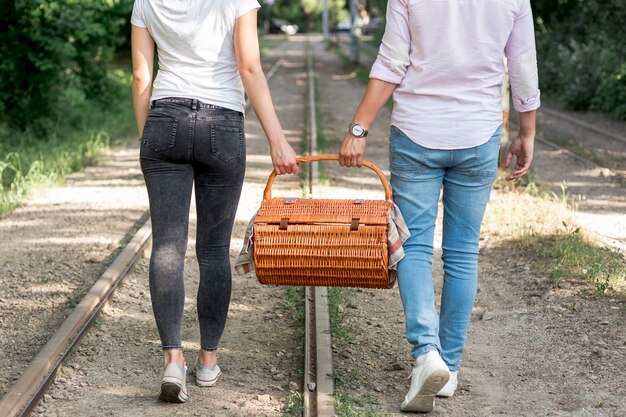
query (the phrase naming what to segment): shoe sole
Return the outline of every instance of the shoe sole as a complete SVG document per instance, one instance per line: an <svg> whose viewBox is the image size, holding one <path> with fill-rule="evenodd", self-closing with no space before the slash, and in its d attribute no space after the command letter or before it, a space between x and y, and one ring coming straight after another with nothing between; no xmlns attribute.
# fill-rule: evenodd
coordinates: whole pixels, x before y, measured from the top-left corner
<svg viewBox="0 0 626 417"><path fill-rule="evenodd" d="M216 385L221 375L221 371L214 379L208 381L199 379L196 376L196 384L201 387L211 387Z"/></svg>
<svg viewBox="0 0 626 417"><path fill-rule="evenodd" d="M417 395L410 400L402 403L401 408L400 406L401 411L416 412L431 412L434 407L435 396L447 382L450 376L448 371L444 370L440 370L432 373L426 380Z"/></svg>
<svg viewBox="0 0 626 417"><path fill-rule="evenodd" d="M180 403L185 403L188 398L187 394L182 390L182 387L179 382L170 382L164 380L161 385L161 390L159 394L158 399L165 402Z"/></svg>

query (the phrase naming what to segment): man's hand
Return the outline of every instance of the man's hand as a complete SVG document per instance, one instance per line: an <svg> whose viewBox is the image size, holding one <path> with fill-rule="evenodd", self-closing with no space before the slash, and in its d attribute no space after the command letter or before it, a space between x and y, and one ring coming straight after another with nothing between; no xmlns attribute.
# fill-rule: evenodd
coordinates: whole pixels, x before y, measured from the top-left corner
<svg viewBox="0 0 626 417"><path fill-rule="evenodd" d="M524 134L520 133L510 145L508 151L504 165L508 168L511 164L514 156L515 156L516 162L515 166L506 178L507 181L515 180L526 174L531 164L533 158L534 144L534 134Z"/></svg>
<svg viewBox="0 0 626 417"><path fill-rule="evenodd" d="M343 143L339 152L339 165L346 167L361 167L366 146L366 138L356 138L349 132L345 135Z"/></svg>

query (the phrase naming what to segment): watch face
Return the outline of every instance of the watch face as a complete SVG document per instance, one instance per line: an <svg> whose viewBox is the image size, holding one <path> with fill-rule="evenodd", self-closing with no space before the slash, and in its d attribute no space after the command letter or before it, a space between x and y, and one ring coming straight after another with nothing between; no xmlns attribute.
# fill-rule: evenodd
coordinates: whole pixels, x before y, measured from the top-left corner
<svg viewBox="0 0 626 417"><path fill-rule="evenodd" d="M364 131L364 129L361 125L355 124L352 128L352 133L353 135L358 137L363 135Z"/></svg>

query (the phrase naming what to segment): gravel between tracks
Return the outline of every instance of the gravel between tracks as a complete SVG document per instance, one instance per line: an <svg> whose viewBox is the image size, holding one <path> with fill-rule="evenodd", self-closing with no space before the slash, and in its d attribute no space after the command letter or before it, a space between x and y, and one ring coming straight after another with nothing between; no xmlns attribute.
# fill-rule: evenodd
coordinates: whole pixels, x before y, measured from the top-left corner
<svg viewBox="0 0 626 417"><path fill-rule="evenodd" d="M462 416L625 416L626 310L623 300L596 301L579 297L574 283L556 291L529 271L526 260L518 258L505 238L495 233L483 241L478 299L460 377L458 396L437 401L433 415ZM189 376L190 403L180 406L156 402L156 394L161 374L159 344L150 308L147 284L147 258L139 262L80 346L66 362L45 400L37 406L36 415L53 416L281 416L290 390L301 384L301 376L296 373L299 329L293 327L288 312L281 307L282 289L258 285L251 277L234 277L233 301L219 357L225 375L216 388L205 390L196 387ZM69 312L68 298L77 300L112 260L111 253L147 206L136 158L138 149L118 150L102 164L70 177L69 185L33 197L27 205L0 222L0 261L4 285L0 292L0 367L0 388L2 395ZM397 410L409 384L407 377L411 367L398 290L346 290L347 301L341 307L351 340L333 342L335 368L344 381L343 391L386 416L404 415ZM342 68L337 57L320 46L315 46L320 121L325 137L340 138L365 88ZM281 120L293 144L299 141L303 132L306 74L302 38L292 37L286 65L270 84ZM246 223L259 204L270 165L265 139L252 112L247 116L248 170L231 248L233 258L238 253ZM334 195L380 198L382 194L375 175L326 163L324 169L331 185L317 190L315 196ZM188 296L184 333L187 362L193 364L198 336L193 297L198 279L191 235L187 271ZM387 170L388 109L383 110L368 140L367 158ZM536 203L529 198L495 191L489 211ZM293 179L280 178L274 188L298 195L299 184ZM609 202L621 189L609 189L605 197ZM436 253L434 270L442 268ZM98 198L86 199L91 189ZM337 145L331 143L327 151L334 152ZM72 184L79 192L72 195Z"/></svg>

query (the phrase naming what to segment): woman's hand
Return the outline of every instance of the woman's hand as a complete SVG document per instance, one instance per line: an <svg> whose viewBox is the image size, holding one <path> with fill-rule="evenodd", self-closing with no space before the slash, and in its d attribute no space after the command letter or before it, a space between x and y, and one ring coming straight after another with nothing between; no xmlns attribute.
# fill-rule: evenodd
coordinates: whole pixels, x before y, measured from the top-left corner
<svg viewBox="0 0 626 417"><path fill-rule="evenodd" d="M299 166L296 161L296 153L286 139L282 139L270 145L271 150L270 151L272 162L275 171L277 175L290 174L299 174Z"/></svg>
<svg viewBox="0 0 626 417"><path fill-rule="evenodd" d="M366 146L366 138L356 138L349 132L345 135L343 143L339 152L339 165L346 167L361 167Z"/></svg>

